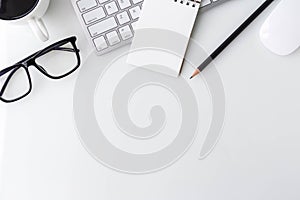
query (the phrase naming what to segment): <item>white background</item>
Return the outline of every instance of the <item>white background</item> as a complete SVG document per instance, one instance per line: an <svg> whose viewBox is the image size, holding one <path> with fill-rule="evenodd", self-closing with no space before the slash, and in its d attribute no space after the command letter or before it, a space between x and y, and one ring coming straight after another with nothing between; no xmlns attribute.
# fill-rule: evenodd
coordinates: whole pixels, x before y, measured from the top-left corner
<svg viewBox="0 0 300 200"><path fill-rule="evenodd" d="M0 127L0 168L2 164L2 163L3 147L4 133L5 123L6 125L5 118L6 120L5 115L6 115L5 110L3 105L1 105L0 108L0 122L1 120ZM1 27L0 32L0 46L5 47L6 49L6 45L5 41L6 35L4 29L4 27ZM1 53L1 63L6 63L6 55L5 51L2 50ZM3 68L2 66L1 69ZM0 177L1 179L1 174Z"/></svg>
<svg viewBox="0 0 300 200"><path fill-rule="evenodd" d="M198 165L192 167L198 167L201 180L197 186L192 185L193 181L181 183L191 192L199 191L198 195L184 196L190 199L197 199L201 197L205 199L268 199L273 200L280 199L298 200L300 196L299 190L300 180L300 133L299 121L300 115L300 78L300 52L298 51L287 57L276 56L264 48L259 40L259 30L265 18L274 7L276 3L265 12L238 38L216 59L216 66L223 80L226 94L226 118L223 136L212 154ZM124 190L124 182L116 182L127 178L114 173L94 161L82 148L72 132L68 132L57 138L53 131L54 136L44 135L46 139L54 143L58 138L55 150L57 157L57 163L47 163L47 159L40 157L47 164L39 163L39 159L32 162L41 164L43 170L35 180L46 179L48 184L41 182L39 189L33 188L39 185L29 185L22 189L22 183L27 183L22 166L14 157L19 155L19 150L6 146L11 152L7 152L7 160L18 165L18 173L11 177L11 182L20 180L17 186L19 192L29 199L39 199L46 194L45 199L82 199L90 192L90 199L97 199L98 183L104 177L95 173L99 170L105 172L104 178L108 182L102 182L112 199L120 199L121 193L125 199L131 195ZM4 132L8 142L6 145L14 145L11 138L16 137L27 142L26 138L37 132L41 133L41 126L45 125L45 130L58 131L61 120L70 115L63 113L59 113L44 100L48 98L55 101L55 105L61 103L66 105L66 111L72 111L72 106L68 104L76 78L76 74L65 79L61 82L52 82L34 73L34 91L26 100L10 105L0 104L1 116L6 109L8 122L1 118L0 128L6 127ZM79 39L78 43L85 57L87 50L86 41L68 0L52 0L48 11L44 19L49 29L51 40L44 45L34 37L27 26L20 27L0 25L0 67L8 66L23 57L59 39L75 34ZM259 6L262 0L233 0L202 14L194 31L193 37L210 52L226 38L253 10ZM189 156L173 168L179 168L199 154L199 148L193 148ZM35 127L32 120L41 119L47 115L53 122L49 128L44 120L40 120L40 125ZM25 119L21 127L14 127L13 119ZM140 189L132 199L141 199L144 190ZM141 177L131 179L128 183L134 185ZM46 173L48 169L57 169L57 174ZM48 93L57 95L61 97L60 102ZM183 175L177 175L185 181L184 176L188 176L189 170ZM22 141L16 141L18 146L23 147ZM74 172L69 169L69 164L73 164ZM31 112L29 105L37 106ZM68 117L63 123L72 123ZM59 150L66 150L63 154L59 155ZM173 186L173 192L180 189ZM167 198L177 197L175 193ZM55 161L55 157L50 157L50 161ZM27 152L35 153L34 148ZM34 147L43 148L42 144ZM166 183L165 188L172 187ZM79 147L74 149L68 148L74 146ZM43 141L42 135L37 137ZM59 165L64 168L55 168ZM34 195L28 192L35 191ZM68 187L63 187L64 182ZM40 113L40 117L34 116ZM153 189L156 185L150 185ZM74 166L84 163L85 165ZM32 173L36 172L26 169ZM55 192L51 193L52 188Z"/></svg>

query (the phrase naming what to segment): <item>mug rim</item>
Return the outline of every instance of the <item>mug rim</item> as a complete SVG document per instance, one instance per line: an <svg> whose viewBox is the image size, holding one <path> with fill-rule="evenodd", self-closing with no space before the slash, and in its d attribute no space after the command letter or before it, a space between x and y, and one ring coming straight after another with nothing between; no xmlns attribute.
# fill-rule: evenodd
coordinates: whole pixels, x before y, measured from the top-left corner
<svg viewBox="0 0 300 200"><path fill-rule="evenodd" d="M36 8L40 0L36 0L35 4L32 6L32 8L25 13L16 17L12 17L11 19L5 19L1 17L1 14L0 16L0 20L9 21L17 20L27 16L28 15Z"/></svg>

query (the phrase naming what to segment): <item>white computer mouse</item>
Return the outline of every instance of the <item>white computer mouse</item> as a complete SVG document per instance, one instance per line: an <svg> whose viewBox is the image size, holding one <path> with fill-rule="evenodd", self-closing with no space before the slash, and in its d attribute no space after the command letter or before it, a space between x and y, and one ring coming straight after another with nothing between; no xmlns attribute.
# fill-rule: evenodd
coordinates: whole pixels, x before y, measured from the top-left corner
<svg viewBox="0 0 300 200"><path fill-rule="evenodd" d="M262 42L266 48L278 55L288 55L292 53L299 48L300 44L300 0L281 0L277 6L264 23L260 31L260 37Z"/></svg>

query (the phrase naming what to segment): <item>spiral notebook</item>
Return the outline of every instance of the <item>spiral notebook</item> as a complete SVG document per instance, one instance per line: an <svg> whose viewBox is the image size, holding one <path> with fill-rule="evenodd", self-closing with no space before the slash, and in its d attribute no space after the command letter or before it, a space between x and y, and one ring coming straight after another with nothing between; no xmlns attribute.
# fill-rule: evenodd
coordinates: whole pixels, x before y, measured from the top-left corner
<svg viewBox="0 0 300 200"><path fill-rule="evenodd" d="M127 60L127 63L138 67L142 67L148 69L176 77L178 76L181 70L189 41L200 6L201 1L183 0L145 0L139 20L135 28L135 34Z"/></svg>

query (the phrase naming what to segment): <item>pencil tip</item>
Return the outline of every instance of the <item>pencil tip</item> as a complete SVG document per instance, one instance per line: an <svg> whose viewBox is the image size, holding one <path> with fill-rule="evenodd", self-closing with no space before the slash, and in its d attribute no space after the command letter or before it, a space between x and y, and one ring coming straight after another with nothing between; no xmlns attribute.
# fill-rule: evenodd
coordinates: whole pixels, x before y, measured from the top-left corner
<svg viewBox="0 0 300 200"><path fill-rule="evenodd" d="M189 78L192 79L194 77L192 76Z"/></svg>

